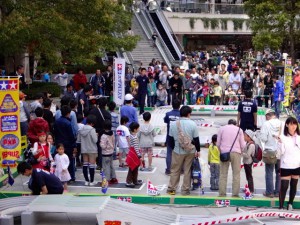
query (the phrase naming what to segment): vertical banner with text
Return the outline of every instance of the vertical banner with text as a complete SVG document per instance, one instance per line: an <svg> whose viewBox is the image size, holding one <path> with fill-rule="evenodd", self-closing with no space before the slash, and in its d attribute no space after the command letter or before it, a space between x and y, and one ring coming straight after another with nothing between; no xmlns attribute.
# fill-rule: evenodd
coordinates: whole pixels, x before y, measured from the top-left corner
<svg viewBox="0 0 300 225"><path fill-rule="evenodd" d="M291 88L292 80L292 70L293 70L291 58L287 58L285 61L284 76L284 100L283 105L284 107L288 107L289 105L289 100Z"/></svg>
<svg viewBox="0 0 300 225"><path fill-rule="evenodd" d="M125 59L119 58L115 58L114 61L114 77L113 96L114 102L118 105L123 105L125 93Z"/></svg>
<svg viewBox="0 0 300 225"><path fill-rule="evenodd" d="M0 78L0 167L5 167L9 165L11 167L16 167L16 160L20 157L21 151L21 146L20 123L20 114L19 91L19 82L18 78Z"/></svg>

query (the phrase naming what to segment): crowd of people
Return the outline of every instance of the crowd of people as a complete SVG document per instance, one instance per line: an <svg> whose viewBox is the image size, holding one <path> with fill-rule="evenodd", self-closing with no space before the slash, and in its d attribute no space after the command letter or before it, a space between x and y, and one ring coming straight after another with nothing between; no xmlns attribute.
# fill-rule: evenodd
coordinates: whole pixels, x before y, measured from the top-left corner
<svg viewBox="0 0 300 225"><path fill-rule="evenodd" d="M190 195L191 180L191 165L194 157L200 157L199 131L194 121L190 119L192 108L187 105L202 104L223 104L238 105L238 115L236 120L231 120L212 137L212 143L209 147L208 161L211 172L211 190L219 190L219 196L226 196L228 167L231 163L233 171L233 197L238 196L240 187L240 164L242 157L250 192L255 193L254 180L252 172L253 156L259 143L265 154L266 186L265 196L270 197L279 196L281 209L289 185L290 187L290 197L287 208L291 210L299 176L300 164L297 160L299 132L297 120L291 117L284 124L279 120L281 103L285 96L282 78L276 74L270 61L264 64L257 62L244 68L231 56L216 57L208 59L206 55L200 53L193 56L183 55L183 65L169 68L165 64L153 59L147 68L141 67L135 75L128 70L125 77L125 93L124 104L120 109L120 114L116 113L116 104L109 100L113 93L113 75L111 66L103 73L99 70L88 80L82 69L69 81L67 72L63 70L55 78L61 88L61 99L59 108L54 105L48 93L39 93L29 107L26 101L26 94L20 91L20 103L21 133L28 136L31 150L27 156L27 162L19 164L18 171L23 174L32 177L31 188L34 194L47 193L57 193L67 189L67 184L76 181L76 167L82 167L86 186L96 186L95 173L96 168L103 170L110 185L118 183L113 163L118 151L119 167L129 166L126 182L126 187L134 187L144 182L138 178L138 170L152 170L152 158L155 130L151 122L151 114L143 109L146 104L150 107L172 105L172 110L166 114L164 121L167 125L166 145L167 149L165 174L171 176L167 191L171 195L176 194L180 174L184 172L184 180L180 190L183 195ZM263 105L267 108L274 107L275 111L269 108L266 113L266 121L257 132L257 107ZM293 91L298 92L300 72L297 66L294 71ZM58 179L53 190L46 180L49 175L51 180ZM137 107L143 119L143 123L138 122ZM221 161L223 153L229 153L227 161ZM145 165L145 155L148 155L148 165ZM276 181L274 186L273 177L276 173ZM188 138L190 143L182 144ZM58 189L57 184L61 185Z"/></svg>

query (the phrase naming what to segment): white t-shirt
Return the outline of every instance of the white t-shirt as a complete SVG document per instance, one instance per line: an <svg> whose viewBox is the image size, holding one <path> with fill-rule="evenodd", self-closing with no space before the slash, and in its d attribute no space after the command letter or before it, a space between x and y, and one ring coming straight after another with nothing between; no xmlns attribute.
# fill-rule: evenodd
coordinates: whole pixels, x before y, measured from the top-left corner
<svg viewBox="0 0 300 225"><path fill-rule="evenodd" d="M130 135L129 129L125 126L123 125L121 125L117 127L116 132L118 143L119 148L129 148L128 141L127 142L127 137L131 136Z"/></svg>

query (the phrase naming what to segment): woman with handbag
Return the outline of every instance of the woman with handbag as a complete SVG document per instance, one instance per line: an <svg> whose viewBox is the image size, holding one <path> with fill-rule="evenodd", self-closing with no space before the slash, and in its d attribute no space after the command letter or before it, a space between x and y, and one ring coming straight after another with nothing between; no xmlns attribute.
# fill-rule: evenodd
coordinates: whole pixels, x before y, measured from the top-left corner
<svg viewBox="0 0 300 225"><path fill-rule="evenodd" d="M291 210L293 209L292 205L297 191L297 185L300 173L300 135L299 126L297 121L294 117L290 117L285 121L284 131L284 135L278 137L280 144L281 148L280 159L281 169L280 167L281 184L279 196L279 209L283 209L287 190L290 185L289 200L287 206L287 210Z"/></svg>
<svg viewBox="0 0 300 225"><path fill-rule="evenodd" d="M227 182L229 165L231 164L232 170L233 181L232 182L232 197L238 197L240 189L240 169L241 171L240 164L241 166L242 149L244 149L245 145L244 137L242 129L236 126L236 120L230 119L228 122L228 124L220 128L218 133L217 146L220 151L220 168L219 191L219 197L226 197Z"/></svg>

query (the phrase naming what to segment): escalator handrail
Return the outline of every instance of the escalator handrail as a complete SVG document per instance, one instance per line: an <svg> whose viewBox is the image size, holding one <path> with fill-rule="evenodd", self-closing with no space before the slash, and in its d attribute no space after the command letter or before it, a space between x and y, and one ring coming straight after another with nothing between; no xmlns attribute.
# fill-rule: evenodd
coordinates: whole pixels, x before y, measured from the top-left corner
<svg viewBox="0 0 300 225"><path fill-rule="evenodd" d="M146 24L143 23L142 19L139 14L135 12L134 14L137 20L140 25L140 26L143 30L148 39L151 39L151 36L154 30L151 29L152 27L147 20L147 19L144 14L142 14L145 19ZM157 47L163 59L168 66L169 68L171 65L171 63L168 56L165 53L162 46L161 45L162 43L160 39L159 42L157 40L156 43ZM150 33L149 34L146 28L146 27L148 28ZM143 11L144 10L140 11L143 12Z"/></svg>
<svg viewBox="0 0 300 225"><path fill-rule="evenodd" d="M145 10L141 11L141 13L142 13L144 17L147 22L147 25L152 28L153 28L152 32L152 34L154 30L155 30L158 36L158 38L160 42L160 43L164 49L165 53L167 53L169 61L173 63L173 61L175 61L174 57L167 46L163 40L163 39L157 29L148 11L143 11Z"/></svg>
<svg viewBox="0 0 300 225"><path fill-rule="evenodd" d="M166 44L164 40L161 36L160 31L159 33L157 29L156 28L157 34L158 36L163 44L163 45L165 48L170 58L170 60L171 58L173 63L175 60L174 56L173 55L170 50ZM152 26L152 27L156 27L156 26L151 16L150 17L150 12L148 11L143 11L143 15L144 14L149 18L147 19L151 22Z"/></svg>
<svg viewBox="0 0 300 225"><path fill-rule="evenodd" d="M164 14L160 7L159 8L157 11L157 13L161 15L161 20L162 18L161 22L163 22L167 27L176 44L179 49L180 52L184 51L183 47L177 37L174 33L171 27Z"/></svg>
<svg viewBox="0 0 300 225"><path fill-rule="evenodd" d="M169 28L168 27L165 22L165 16L160 13L159 11L154 11L156 12L152 12L154 13L158 16L159 20L161 23L167 35L171 42L171 43L173 46L177 54L179 59L180 59L181 53L171 33Z"/></svg>
<svg viewBox="0 0 300 225"><path fill-rule="evenodd" d="M136 18L137 19L139 24L140 24L140 26L144 32L148 39L151 39L151 34L146 30L146 26L142 26L145 24L142 22L142 20L136 11L134 14ZM150 31L151 33L151 30Z"/></svg>

